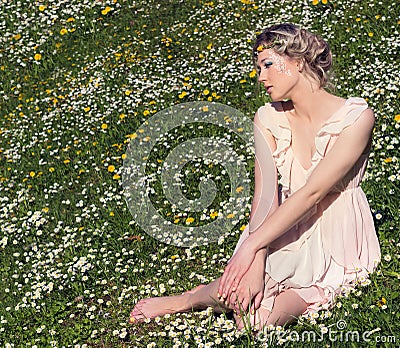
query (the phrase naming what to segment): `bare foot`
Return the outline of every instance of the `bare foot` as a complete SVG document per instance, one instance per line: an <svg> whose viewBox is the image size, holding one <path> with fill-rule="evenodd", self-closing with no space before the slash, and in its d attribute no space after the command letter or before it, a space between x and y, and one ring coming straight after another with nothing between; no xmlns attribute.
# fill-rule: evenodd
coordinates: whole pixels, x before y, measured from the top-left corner
<svg viewBox="0 0 400 348"><path fill-rule="evenodd" d="M140 301L136 304L134 308L130 314L130 323L141 322L147 318L154 318L159 316L163 316L167 314L174 314L180 312L186 312L192 310L192 306L187 295L194 294L198 290L202 288L207 285L202 284L191 290L187 291L180 295L175 296L161 297L147 298Z"/></svg>

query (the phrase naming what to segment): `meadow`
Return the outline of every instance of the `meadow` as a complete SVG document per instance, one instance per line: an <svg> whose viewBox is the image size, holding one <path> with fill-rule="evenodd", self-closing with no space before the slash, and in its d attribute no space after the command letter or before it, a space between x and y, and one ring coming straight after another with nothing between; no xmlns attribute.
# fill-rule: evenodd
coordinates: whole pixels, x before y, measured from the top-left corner
<svg viewBox="0 0 400 348"><path fill-rule="evenodd" d="M236 0L232 1L176 0L67 0L0 1L0 347L265 347L271 346L294 347L392 347L400 345L399 280L400 276L399 201L400 194L399 141L400 116L399 99L399 6L396 0L313 0L294 1ZM176 104L199 101L218 102L235 108L251 119L258 107L270 100L258 84L251 57L251 50L255 35L265 27L279 22L293 22L321 35L330 45L334 54L333 89L342 97L358 96L366 99L376 117L370 160L362 186L370 204L382 250L382 260L374 274L337 299L334 307L300 319L290 326L271 328L257 338L249 330L238 332L230 315L216 314L211 310L167 316L132 325L128 323L130 310L139 299L150 296L177 294L219 277L232 253L239 235L248 220L248 210L239 216L232 213L232 232L215 242L184 248L160 242L145 232L132 217L123 195L122 170L128 143L142 133L141 125L158 112ZM216 180L220 204L228 200L223 168L188 163L184 183L188 196L198 197L198 183L202 174ZM199 217L173 209L163 196L162 186L155 184L153 202L164 216L183 226L193 227L218 217L218 206ZM161 165L169 146L164 146L151 157L155 168ZM219 129L198 128L199 134L218 135ZM187 138L197 130L182 127L179 131ZM254 163L247 157L247 168L250 179ZM175 144L178 139L171 135L165 142Z"/></svg>

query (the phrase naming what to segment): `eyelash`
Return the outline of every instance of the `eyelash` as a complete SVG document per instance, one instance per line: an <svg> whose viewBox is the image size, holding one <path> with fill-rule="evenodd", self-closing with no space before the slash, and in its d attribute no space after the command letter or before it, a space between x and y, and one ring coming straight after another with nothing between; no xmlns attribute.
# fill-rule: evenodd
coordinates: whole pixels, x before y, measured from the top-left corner
<svg viewBox="0 0 400 348"><path fill-rule="evenodd" d="M264 68L268 69L273 63L274 62L265 62L263 65ZM262 73L261 72L261 67L257 66L257 68L256 69L258 74Z"/></svg>

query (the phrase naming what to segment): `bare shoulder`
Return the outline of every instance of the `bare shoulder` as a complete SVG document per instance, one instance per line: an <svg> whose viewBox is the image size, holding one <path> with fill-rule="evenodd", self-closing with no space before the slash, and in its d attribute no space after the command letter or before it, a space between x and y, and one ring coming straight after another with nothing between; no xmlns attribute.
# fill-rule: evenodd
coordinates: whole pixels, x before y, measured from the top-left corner
<svg viewBox="0 0 400 348"><path fill-rule="evenodd" d="M375 122L375 115L372 109L368 108L362 112L360 119L361 118L366 120L363 122L368 122L368 123L373 125Z"/></svg>
<svg viewBox="0 0 400 348"><path fill-rule="evenodd" d="M260 120L265 120L266 118L271 122L277 122L276 117L281 117L282 113L284 113L287 109L286 102L270 102L272 103L267 103L259 108L255 115L255 121L257 117Z"/></svg>

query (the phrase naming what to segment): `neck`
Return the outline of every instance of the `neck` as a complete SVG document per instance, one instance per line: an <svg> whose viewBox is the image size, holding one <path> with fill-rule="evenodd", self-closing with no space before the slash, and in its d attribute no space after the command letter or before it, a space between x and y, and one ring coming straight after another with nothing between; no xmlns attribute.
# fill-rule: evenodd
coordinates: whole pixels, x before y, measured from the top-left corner
<svg viewBox="0 0 400 348"><path fill-rule="evenodd" d="M327 105L329 105L332 100L337 98L318 86L316 83L313 83L308 80L304 79L294 93L292 94L291 99L293 106L292 114L297 117L302 118L310 122L314 121L318 121L318 119L314 119L319 116L324 117L327 112Z"/></svg>

